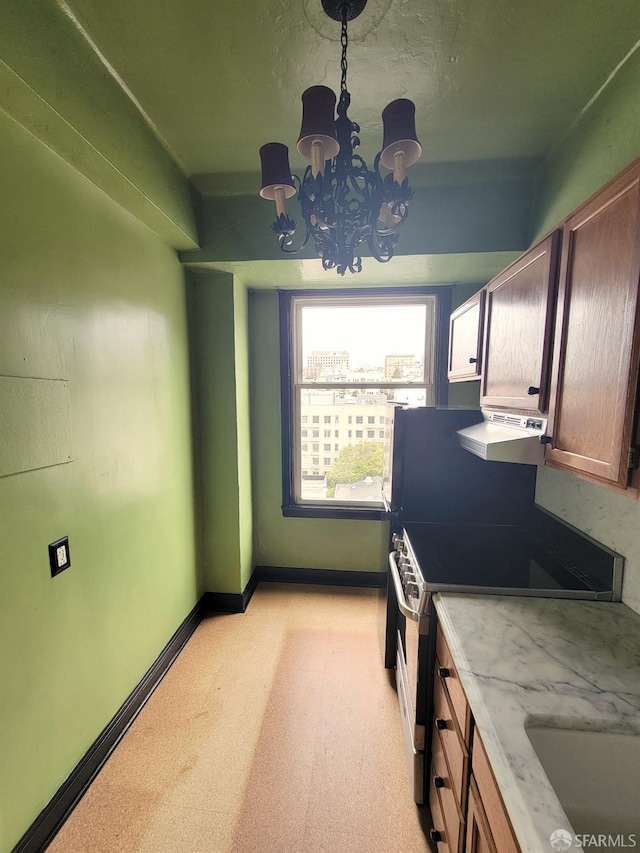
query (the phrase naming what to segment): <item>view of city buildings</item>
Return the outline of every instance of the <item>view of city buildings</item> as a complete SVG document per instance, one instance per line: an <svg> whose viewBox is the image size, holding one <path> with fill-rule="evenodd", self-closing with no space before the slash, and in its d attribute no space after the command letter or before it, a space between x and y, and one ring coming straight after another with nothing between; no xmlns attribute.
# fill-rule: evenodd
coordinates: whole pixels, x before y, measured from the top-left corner
<svg viewBox="0 0 640 853"><path fill-rule="evenodd" d="M303 371L303 383L317 383L318 388L302 388L300 406L300 467L303 499L323 499L327 497L326 476L343 448L354 444L377 442L389 451L394 408L398 405L425 405L430 403L430 392L423 388L407 388L404 383L423 382L423 363L413 355L401 354L385 355L383 364L351 368L349 351L317 351L306 355ZM336 486L335 499L350 498L354 500L381 500L382 477L369 477L359 483ZM369 383L390 382L389 388L366 387ZM321 387L336 383L349 383L349 388Z"/></svg>

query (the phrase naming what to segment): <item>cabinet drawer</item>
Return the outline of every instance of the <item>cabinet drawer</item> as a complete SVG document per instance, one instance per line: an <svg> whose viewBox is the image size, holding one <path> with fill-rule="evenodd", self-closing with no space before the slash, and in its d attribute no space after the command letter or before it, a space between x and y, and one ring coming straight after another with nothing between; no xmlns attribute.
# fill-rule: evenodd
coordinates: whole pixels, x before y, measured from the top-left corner
<svg viewBox="0 0 640 853"><path fill-rule="evenodd" d="M465 693L442 631L438 629L436 640L436 688L443 685L448 693L461 735L466 744L470 744L470 730L471 716Z"/></svg>
<svg viewBox="0 0 640 853"><path fill-rule="evenodd" d="M498 788L496 783L482 742L476 729L474 736L472 755L472 771L490 830L497 849L502 853L519 853L520 849L514 835Z"/></svg>
<svg viewBox="0 0 640 853"><path fill-rule="evenodd" d="M452 786L456 793L457 800L461 807L464 808L464 793L466 788L469 758L469 754L458 730L454 714L445 689L441 683L436 682L434 690L434 714L433 751L435 755L437 745L441 743L445 754L451 777Z"/></svg>
<svg viewBox="0 0 640 853"><path fill-rule="evenodd" d="M441 744L438 739L434 738L430 786L437 796L449 846L452 851L458 851L461 847L464 835L464 822L461 815L457 794L452 786L450 777ZM435 778L442 783L440 787L436 787Z"/></svg>
<svg viewBox="0 0 640 853"><path fill-rule="evenodd" d="M432 783L429 788L429 804L433 828L430 834L431 840L437 843L437 847L438 853L457 853L457 848L451 848L449 841L449 837L444 822L437 791Z"/></svg>

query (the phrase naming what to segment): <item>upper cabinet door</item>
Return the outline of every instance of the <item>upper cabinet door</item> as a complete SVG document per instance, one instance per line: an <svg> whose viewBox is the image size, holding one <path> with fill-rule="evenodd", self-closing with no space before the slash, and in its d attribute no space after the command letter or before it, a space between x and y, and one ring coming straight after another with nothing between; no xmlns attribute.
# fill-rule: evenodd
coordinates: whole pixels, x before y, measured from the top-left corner
<svg viewBox="0 0 640 853"><path fill-rule="evenodd" d="M484 354L481 391L481 405L507 408L540 414L547 411L549 392L549 372L556 290L559 231L556 230L526 253L487 285Z"/></svg>
<svg viewBox="0 0 640 853"><path fill-rule="evenodd" d="M565 223L553 365L553 382L549 429L553 441L545 450L548 463L596 477L601 481L626 488L629 480L630 452L632 446L638 375L638 290L640 278L640 163L636 163L576 211Z"/></svg>
<svg viewBox="0 0 640 853"><path fill-rule="evenodd" d="M448 367L448 379L452 382L479 379L481 374L483 315L485 290L480 290L459 307L451 314L450 323Z"/></svg>

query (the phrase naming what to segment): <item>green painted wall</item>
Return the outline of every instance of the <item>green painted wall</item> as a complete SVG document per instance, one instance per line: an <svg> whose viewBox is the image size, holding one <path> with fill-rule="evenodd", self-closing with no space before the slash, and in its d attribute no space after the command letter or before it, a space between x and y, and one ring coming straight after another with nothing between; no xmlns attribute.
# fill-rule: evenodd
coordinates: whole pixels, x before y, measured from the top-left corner
<svg viewBox="0 0 640 853"><path fill-rule="evenodd" d="M26 0L9 0L3 7L3 25L0 29L0 109L12 117L169 244L179 249L193 249L197 244L196 225L189 182L150 126L142 119L136 106L115 80L65 10L65 4Z"/></svg>
<svg viewBox="0 0 640 853"><path fill-rule="evenodd" d="M196 583L186 317L183 273L173 250L4 114L0 114L0 271L0 375L68 380L72 462L0 478L0 536L3 557L0 567L0 850L11 849L125 700L199 597ZM72 567L54 579L50 578L47 545L64 534L69 535Z"/></svg>
<svg viewBox="0 0 640 853"><path fill-rule="evenodd" d="M575 124L571 132L548 160L540 175L536 196L537 202L535 239L560 221L640 154L640 49L628 60L600 95ZM537 502L626 556L622 599L640 614L640 503L593 484L584 482L564 472L543 468L538 471L536 495Z"/></svg>
<svg viewBox="0 0 640 853"><path fill-rule="evenodd" d="M369 521L284 518L281 511L282 498L279 319L277 291L250 291L249 306L249 333L251 364L252 444L254 498L254 536L257 565L361 571L382 571L386 568L389 531L387 522ZM478 383L461 383L451 387L451 405L478 406ZM478 285L467 286L453 289L453 304L458 305L476 290Z"/></svg>
<svg viewBox="0 0 640 853"><path fill-rule="evenodd" d="M251 291L249 300L252 410L252 447L254 474L254 532L257 564L267 566L365 571L379 571L385 566L389 526L385 522L315 519L284 518L282 514L282 486L280 408L279 325L278 294L274 291Z"/></svg>
<svg viewBox="0 0 640 853"><path fill-rule="evenodd" d="M455 168L464 164L452 164L452 168L443 175L442 170L425 185L412 184L414 191L410 212L397 248L399 255L412 255L515 251L522 251L526 246L530 225L532 164L527 160L527 172L516 177L505 164L503 176L497 175L495 169L477 164L477 175L472 179L467 169ZM182 260L192 263L281 259L283 257L271 228L276 213L272 202L265 202L256 191L249 195L206 197L202 200L200 226L200 249L182 252ZM311 243L296 258L315 258L315 251ZM292 217L300 224L301 218L295 201L290 203ZM294 245L301 245L302 239L294 238ZM445 176L450 182L444 185Z"/></svg>
<svg viewBox="0 0 640 853"><path fill-rule="evenodd" d="M569 133L552 151L540 171L536 181L533 237L532 242L553 227L633 160L640 156L640 111L637 106L640 93L640 48L628 59L593 102L574 123Z"/></svg>
<svg viewBox="0 0 640 853"><path fill-rule="evenodd" d="M198 414L198 456L196 463L200 480L203 559L206 590L214 592L239 593L245 588L253 569L252 498L249 407L248 302L246 289L226 272L190 275L192 332Z"/></svg>
<svg viewBox="0 0 640 853"><path fill-rule="evenodd" d="M240 589L244 589L250 578L254 568L253 527L253 502L251 440L250 371L249 340L249 295L245 286L236 279L234 283L234 308L236 388L236 399L238 446L239 517L240 567Z"/></svg>

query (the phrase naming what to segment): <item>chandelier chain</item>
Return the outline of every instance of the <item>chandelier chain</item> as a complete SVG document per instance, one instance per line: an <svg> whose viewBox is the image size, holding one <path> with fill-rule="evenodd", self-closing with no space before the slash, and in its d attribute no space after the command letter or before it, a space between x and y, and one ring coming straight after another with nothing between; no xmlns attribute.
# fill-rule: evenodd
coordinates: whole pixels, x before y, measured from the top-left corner
<svg viewBox="0 0 640 853"><path fill-rule="evenodd" d="M341 93L346 92L347 90L347 54L348 42L347 19L347 7L346 5L342 7L342 17L341 40L342 49L341 62Z"/></svg>

